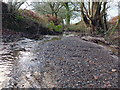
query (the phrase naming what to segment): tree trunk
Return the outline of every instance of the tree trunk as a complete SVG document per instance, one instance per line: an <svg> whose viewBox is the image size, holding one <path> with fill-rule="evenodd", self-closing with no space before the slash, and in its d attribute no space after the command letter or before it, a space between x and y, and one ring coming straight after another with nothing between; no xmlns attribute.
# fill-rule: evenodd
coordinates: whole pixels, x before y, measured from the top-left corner
<svg viewBox="0 0 120 90"><path fill-rule="evenodd" d="M81 2L81 8L80 6L81 10L81 14L84 22L85 22L86 26L92 28L90 30L92 31L90 31L93 35L94 31L95 33L97 29L98 31L102 30L105 30L106 32L107 28L106 13L106 6L107 2L93 2L90 0L89 1L91 2L89 2L87 7L84 5L87 5L83 3L85 2Z"/></svg>
<svg viewBox="0 0 120 90"><path fill-rule="evenodd" d="M106 7L106 3L107 5L106 1L104 4L103 11L105 15L104 16L104 28L106 32L108 30L106 16L107 18L106 9L105 11Z"/></svg>
<svg viewBox="0 0 120 90"><path fill-rule="evenodd" d="M65 4L64 2L64 6L66 9L66 24L69 25L70 25L70 18L71 18L69 5L67 1Z"/></svg>

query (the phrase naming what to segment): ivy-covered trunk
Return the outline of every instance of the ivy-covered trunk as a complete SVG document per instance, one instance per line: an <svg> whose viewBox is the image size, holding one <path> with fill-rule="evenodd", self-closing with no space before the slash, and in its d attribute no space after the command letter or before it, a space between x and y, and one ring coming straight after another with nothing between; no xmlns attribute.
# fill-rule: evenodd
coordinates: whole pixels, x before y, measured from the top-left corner
<svg viewBox="0 0 120 90"><path fill-rule="evenodd" d="M66 9L66 24L69 25L70 25L70 21L71 15L70 11L69 4L67 1L65 4L64 2L64 6Z"/></svg>

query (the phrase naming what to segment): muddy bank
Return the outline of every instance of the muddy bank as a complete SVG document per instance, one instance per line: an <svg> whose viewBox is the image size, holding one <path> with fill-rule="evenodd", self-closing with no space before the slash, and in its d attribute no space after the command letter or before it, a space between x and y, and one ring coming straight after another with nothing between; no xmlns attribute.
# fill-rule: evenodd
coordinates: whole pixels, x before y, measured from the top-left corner
<svg viewBox="0 0 120 90"><path fill-rule="evenodd" d="M31 11L26 12L28 13L32 12L33 14L30 15L30 16L26 14L21 14L25 11L24 10L20 11L21 10L16 10L15 12L14 8L12 11L12 6L10 11L9 9L9 5L3 2L1 2L2 6L2 31L1 29L2 33L1 31L3 41L6 42L16 41L17 40L21 37L25 37L31 39L37 39L41 38L42 35L57 35L62 34L62 32L54 31L56 30L51 30L47 27L47 23L45 23L44 19L39 17L38 19L36 15L36 17L35 19L34 15L35 14ZM42 21L37 21L39 19Z"/></svg>
<svg viewBox="0 0 120 90"><path fill-rule="evenodd" d="M28 40L26 43L23 39L22 44L23 42L22 46L18 46L25 49L18 51L19 52L17 61L14 65L13 69L11 73L11 77L9 81L6 86L6 87L10 87L33 88L47 88L58 87L63 88L67 87L74 88L84 88L82 87L88 88L92 87L97 88L117 88L118 86L118 61L118 57L114 57L110 54L108 50L101 46L93 43L81 40L79 37L64 37L60 40L42 42L40 41L34 41Z"/></svg>
<svg viewBox="0 0 120 90"><path fill-rule="evenodd" d="M62 35L63 32L61 32L49 31L49 28L48 30L41 33L36 34L38 33L34 34L35 33L30 34L32 33L22 32L23 31L19 32L9 29L2 29L1 32L2 35L1 36L2 42L8 43L11 42L16 42L24 38L26 38L34 40L42 40L43 39L45 35L58 35L58 36ZM44 29L43 28L43 30L44 30Z"/></svg>

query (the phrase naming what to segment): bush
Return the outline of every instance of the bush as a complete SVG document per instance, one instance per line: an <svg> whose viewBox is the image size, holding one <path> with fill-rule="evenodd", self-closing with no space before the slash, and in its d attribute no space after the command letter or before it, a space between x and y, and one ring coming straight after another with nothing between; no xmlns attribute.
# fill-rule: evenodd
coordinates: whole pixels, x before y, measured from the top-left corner
<svg viewBox="0 0 120 90"><path fill-rule="evenodd" d="M23 20L25 18L19 14L16 14L15 17L16 20Z"/></svg>
<svg viewBox="0 0 120 90"><path fill-rule="evenodd" d="M62 26L60 25L56 25L58 26L55 26L54 30L55 28L55 31L60 32L62 31Z"/></svg>
<svg viewBox="0 0 120 90"><path fill-rule="evenodd" d="M24 17L32 20L43 25L44 27L47 23L47 18L44 17L39 15L38 13L32 12L34 11L24 9L23 11L21 8L18 12L20 15Z"/></svg>
<svg viewBox="0 0 120 90"><path fill-rule="evenodd" d="M64 28L60 25L56 25L52 22L51 21L48 25L48 28L53 31L60 32L62 32L62 28Z"/></svg>

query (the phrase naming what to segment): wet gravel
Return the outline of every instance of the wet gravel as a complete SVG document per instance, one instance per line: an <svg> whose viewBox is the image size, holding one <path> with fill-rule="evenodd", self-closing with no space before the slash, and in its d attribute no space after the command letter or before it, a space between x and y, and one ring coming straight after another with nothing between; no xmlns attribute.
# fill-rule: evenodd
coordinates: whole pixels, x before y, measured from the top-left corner
<svg viewBox="0 0 120 90"><path fill-rule="evenodd" d="M8 85L5 87L10 87L35 88L51 88L55 87L60 88L117 88L118 86L118 70L119 72L118 63L118 58L115 58L110 55L109 51L103 47L98 45L97 44L81 40L79 37L66 37L59 40L45 42L33 41L29 41L29 43L25 43L27 44L21 48L26 48L25 52L24 50L19 52L21 54L18 56L18 60L14 66L14 67L11 73L11 78ZM27 45L31 45L32 46L27 46Z"/></svg>

